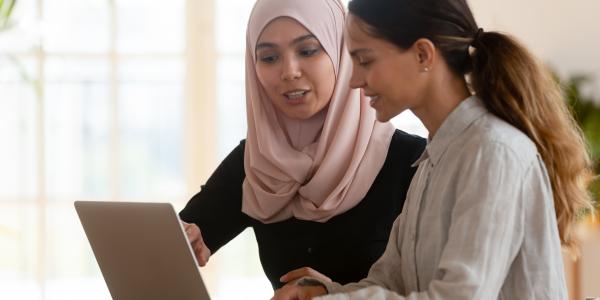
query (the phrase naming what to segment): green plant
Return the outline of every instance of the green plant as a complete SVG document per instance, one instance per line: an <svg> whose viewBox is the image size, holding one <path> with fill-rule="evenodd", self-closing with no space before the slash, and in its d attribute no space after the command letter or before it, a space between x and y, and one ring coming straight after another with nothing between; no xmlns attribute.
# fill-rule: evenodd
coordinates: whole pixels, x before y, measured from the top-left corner
<svg viewBox="0 0 600 300"><path fill-rule="evenodd" d="M594 167L594 172L596 175L600 173L600 99L596 99L591 95L583 95L582 88L591 83L592 77L585 74L576 74L564 79L560 79L556 77L558 81L561 85L565 93L567 100L576 120L581 127L589 147ZM596 207L600 208L600 178L597 177L590 185L590 190L595 200Z"/></svg>
<svg viewBox="0 0 600 300"><path fill-rule="evenodd" d="M17 1L18 0L0 0L0 31L3 31L10 27L11 23L10 22L10 18L14 8Z"/></svg>

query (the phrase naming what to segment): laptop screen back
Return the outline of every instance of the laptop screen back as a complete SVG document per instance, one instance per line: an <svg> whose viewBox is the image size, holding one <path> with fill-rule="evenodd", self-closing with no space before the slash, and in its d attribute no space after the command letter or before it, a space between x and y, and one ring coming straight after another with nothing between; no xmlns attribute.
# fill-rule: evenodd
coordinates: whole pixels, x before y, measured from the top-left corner
<svg viewBox="0 0 600 300"><path fill-rule="evenodd" d="M197 263L178 218L171 204L167 203L143 203L76 201L75 207L111 295L115 300L124 299L144 299L148 300L169 299L209 300L209 296L202 280Z"/></svg>

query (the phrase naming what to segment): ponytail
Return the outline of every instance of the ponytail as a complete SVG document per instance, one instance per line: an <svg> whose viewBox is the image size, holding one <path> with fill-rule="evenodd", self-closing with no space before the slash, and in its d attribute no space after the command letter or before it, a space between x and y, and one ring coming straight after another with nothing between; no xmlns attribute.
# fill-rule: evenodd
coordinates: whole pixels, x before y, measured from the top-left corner
<svg viewBox="0 0 600 300"><path fill-rule="evenodd" d="M491 112L524 132L535 144L545 164L551 182L560 237L563 246L575 256L579 253L579 244L574 231L580 213L587 209L593 212L593 207L587 188L593 177L591 159L581 131L568 108L560 87L548 71L521 45L511 37L497 32L479 32L473 42L472 65L470 77L472 88Z"/></svg>

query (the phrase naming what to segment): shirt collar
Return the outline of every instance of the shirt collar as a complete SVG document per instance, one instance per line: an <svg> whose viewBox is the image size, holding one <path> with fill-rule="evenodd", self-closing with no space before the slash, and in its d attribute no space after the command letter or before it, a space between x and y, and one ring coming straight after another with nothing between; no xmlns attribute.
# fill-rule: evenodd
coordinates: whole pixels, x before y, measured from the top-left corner
<svg viewBox="0 0 600 300"><path fill-rule="evenodd" d="M450 143L458 137L462 133L473 123L487 112L487 110L479 98L475 96L471 96L463 101L449 114L435 134L433 138L429 140L425 150L413 165L416 166L426 159L430 158L433 165L437 164L442 155L448 147Z"/></svg>

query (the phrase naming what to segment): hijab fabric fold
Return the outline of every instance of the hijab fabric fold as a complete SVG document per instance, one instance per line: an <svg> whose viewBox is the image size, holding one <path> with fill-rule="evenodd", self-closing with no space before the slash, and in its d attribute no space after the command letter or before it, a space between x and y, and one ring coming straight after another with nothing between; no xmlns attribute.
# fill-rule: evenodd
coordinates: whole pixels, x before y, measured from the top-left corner
<svg viewBox="0 0 600 300"><path fill-rule="evenodd" d="M244 156L245 179L243 183L242 212L264 223L273 223L294 217L298 219L323 222L356 206L367 193L384 163L394 129L390 123L381 123L376 120L375 113L359 90L350 90L349 83L352 70L350 58L343 41L343 31L345 12L340 0L258 0L252 11L247 30L246 57L246 99L248 130ZM306 120L297 120L286 117L272 103L258 80L255 67L256 61L255 48L261 33L270 22L279 17L288 17L297 21L317 38L333 62L336 79L334 91L329 104L323 111Z"/></svg>

